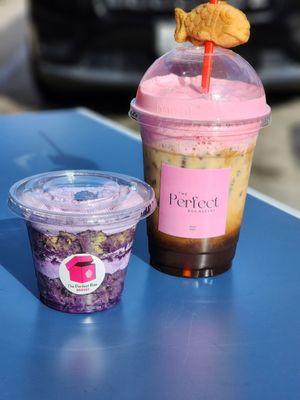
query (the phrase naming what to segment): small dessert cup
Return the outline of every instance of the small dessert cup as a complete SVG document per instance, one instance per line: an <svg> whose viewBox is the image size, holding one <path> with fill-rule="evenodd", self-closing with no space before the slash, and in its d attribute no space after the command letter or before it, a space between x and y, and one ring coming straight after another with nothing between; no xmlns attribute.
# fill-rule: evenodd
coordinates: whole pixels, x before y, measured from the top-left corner
<svg viewBox="0 0 300 400"><path fill-rule="evenodd" d="M122 175L93 171L74 170L45 173L27 178L13 185L9 194L9 207L18 215L26 220L32 251L41 301L52 308L69 313L89 313L108 309L118 303L121 297L137 224L155 210L156 204L153 189L145 183L137 179Z"/></svg>

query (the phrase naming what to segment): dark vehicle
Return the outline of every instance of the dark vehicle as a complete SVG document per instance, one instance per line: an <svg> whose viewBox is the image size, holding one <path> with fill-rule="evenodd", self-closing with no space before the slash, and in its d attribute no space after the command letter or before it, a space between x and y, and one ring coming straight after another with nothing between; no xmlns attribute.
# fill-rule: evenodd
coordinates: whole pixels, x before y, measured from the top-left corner
<svg viewBox="0 0 300 400"><path fill-rule="evenodd" d="M35 77L43 91L68 91L97 90L106 88L123 90L135 88L144 72L158 56L173 46L172 38L175 25L173 15L174 6L179 6L188 10L199 4L199 0L81 0L30 0L30 9L32 28L32 62ZM239 7L246 12L252 24L252 32L250 44L236 48L259 72L267 88L274 90L287 89L300 89L300 4L298 0L233 0L229 2Z"/></svg>

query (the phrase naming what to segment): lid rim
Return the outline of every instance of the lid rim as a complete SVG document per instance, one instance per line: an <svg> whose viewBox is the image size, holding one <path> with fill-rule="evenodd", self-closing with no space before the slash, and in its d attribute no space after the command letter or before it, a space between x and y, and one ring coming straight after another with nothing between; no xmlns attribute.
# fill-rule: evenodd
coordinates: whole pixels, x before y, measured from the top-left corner
<svg viewBox="0 0 300 400"><path fill-rule="evenodd" d="M200 126L206 127L210 126L223 127L244 125L253 123L258 122L263 122L262 127L266 127L270 124L271 114L271 107L266 103L266 112L263 114L256 117L251 118L239 119L230 119L226 120L222 119L218 119L200 120L197 121L186 118L165 117L158 114L154 114L150 112L144 110L140 108L136 105L136 97L131 102L130 109L128 114L130 118L136 121L142 125L148 126L159 127L159 126L164 127L169 123L169 124L180 123L182 127L189 126ZM161 121L161 124L154 124L148 123L141 121L139 117L143 115ZM166 125L163 125L164 122Z"/></svg>

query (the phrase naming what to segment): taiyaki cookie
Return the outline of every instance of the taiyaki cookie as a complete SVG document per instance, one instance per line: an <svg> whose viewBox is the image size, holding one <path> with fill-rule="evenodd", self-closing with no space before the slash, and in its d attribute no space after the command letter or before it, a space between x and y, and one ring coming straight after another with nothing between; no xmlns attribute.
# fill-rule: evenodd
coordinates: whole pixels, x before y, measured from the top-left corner
<svg viewBox="0 0 300 400"><path fill-rule="evenodd" d="M191 12L187 13L179 8L175 8L176 25L175 40L178 42L184 42L189 41L195 45L203 45L205 41L210 41L219 46L226 48L231 48L245 43L249 40L250 34L250 24L245 14L238 9L228 4L224 0L216 4L206 3L194 8Z"/></svg>

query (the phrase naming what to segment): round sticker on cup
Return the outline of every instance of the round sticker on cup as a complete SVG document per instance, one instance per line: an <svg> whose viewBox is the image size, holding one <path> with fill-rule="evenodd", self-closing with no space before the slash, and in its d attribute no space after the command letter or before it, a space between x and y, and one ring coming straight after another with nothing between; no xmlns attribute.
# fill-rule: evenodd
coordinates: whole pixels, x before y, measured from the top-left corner
<svg viewBox="0 0 300 400"><path fill-rule="evenodd" d="M59 276L62 283L66 288L66 289L75 294L80 295L84 295L92 293L100 286L104 279L105 275L105 267L103 262L98 257L88 254L76 254L66 258L61 262L59 270Z"/></svg>

